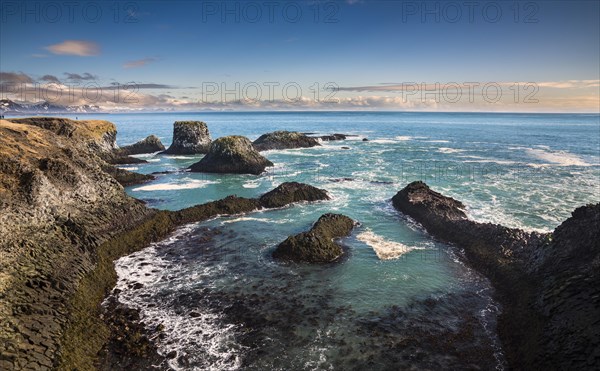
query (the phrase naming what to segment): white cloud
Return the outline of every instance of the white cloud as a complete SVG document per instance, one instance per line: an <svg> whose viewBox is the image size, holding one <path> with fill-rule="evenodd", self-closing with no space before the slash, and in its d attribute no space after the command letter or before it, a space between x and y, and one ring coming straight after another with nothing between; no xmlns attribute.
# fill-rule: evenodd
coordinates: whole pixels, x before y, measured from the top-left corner
<svg viewBox="0 0 600 371"><path fill-rule="evenodd" d="M51 45L44 48L54 54L63 55L88 56L94 56L99 54L100 50L99 46L95 43L90 41L78 40L67 40L60 43Z"/></svg>

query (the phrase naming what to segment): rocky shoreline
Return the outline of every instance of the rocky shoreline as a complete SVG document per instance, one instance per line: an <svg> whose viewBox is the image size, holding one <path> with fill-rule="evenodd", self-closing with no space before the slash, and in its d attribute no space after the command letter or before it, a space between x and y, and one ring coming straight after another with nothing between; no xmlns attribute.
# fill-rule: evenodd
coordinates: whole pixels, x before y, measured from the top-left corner
<svg viewBox="0 0 600 371"><path fill-rule="evenodd" d="M158 354L150 338L161 333L150 333L140 324L137 313L108 300L106 313L101 305L116 283L115 260L166 238L181 225L203 221L217 216L241 214L263 209L284 207L294 203L328 200L327 191L299 183L285 183L258 198L245 198L234 196L176 211L158 211L127 195L122 186L153 180L153 176L134 173L112 166L137 160L127 156L139 149L156 149L160 142L153 138L121 152L116 145L116 127L108 121L78 121L56 118L26 118L0 122L0 248L2 268L0 272L0 369L107 369L150 366L164 361ZM584 368L600 363L600 291L599 204L581 207L552 233L544 234L473 222L466 217L463 204L433 191L423 183L415 181L392 198L394 207L422 224L433 236L462 248L470 265L490 279L505 310L499 319L499 332L511 367L516 369L545 368ZM257 152L250 141L243 137L224 137L211 142L205 123L180 122L183 140L173 139L186 151L209 152L198 171L261 173L271 163ZM349 234L353 224L351 219L340 215L327 217L333 221L334 234L320 229L320 223L300 237L313 233L333 249L325 260L339 254L333 239ZM238 158L251 159L242 168L235 163ZM279 135L268 145L282 146ZM305 138L292 135L293 140L305 143ZM336 134L324 140L344 140Z"/></svg>
<svg viewBox="0 0 600 371"><path fill-rule="evenodd" d="M433 191L424 182L413 182L395 195L392 200L394 207L419 222L435 237L464 249L466 258L471 266L489 278L504 309L499 318L499 334L510 365L516 369L582 369L600 365L600 249L600 204L588 205L576 209L571 216L551 233L530 232L489 223L479 223L469 220L461 202Z"/></svg>

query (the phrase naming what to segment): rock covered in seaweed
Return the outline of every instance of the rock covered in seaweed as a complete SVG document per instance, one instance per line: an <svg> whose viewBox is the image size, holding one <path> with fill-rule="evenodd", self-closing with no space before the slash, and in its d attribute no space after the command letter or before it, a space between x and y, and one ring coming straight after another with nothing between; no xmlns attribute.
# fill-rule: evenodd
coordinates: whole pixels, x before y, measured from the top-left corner
<svg viewBox="0 0 600 371"><path fill-rule="evenodd" d="M273 253L273 257L277 259L299 262L318 263L326 263L334 261L343 254L343 248L333 240L349 235L352 230L354 225L354 221L346 216L339 214L333 214L329 213L321 216L309 231L305 232L289 237L279 245Z"/></svg>
<svg viewBox="0 0 600 371"><path fill-rule="evenodd" d="M316 139L299 132L281 131L275 131L275 132L264 134L254 141L253 144L254 148L260 151L280 149L308 148L320 145Z"/></svg>
<svg viewBox="0 0 600 371"><path fill-rule="evenodd" d="M173 140L171 146L162 153L167 154L172 154L187 155L204 154L208 152L211 142L210 135L206 123L199 121L177 121L174 123L173 136Z"/></svg>
<svg viewBox="0 0 600 371"><path fill-rule="evenodd" d="M257 175L263 172L266 167L273 166L273 163L258 153L247 138L242 136L228 136L219 138L212 143L208 152L201 160L190 167L191 171L196 172L221 173L253 174Z"/></svg>
<svg viewBox="0 0 600 371"><path fill-rule="evenodd" d="M312 201L329 200L330 198L325 190L317 188L313 186L296 182L286 182L281 184L276 188L260 197L260 202L263 207L268 208L276 208L285 206L295 202L306 201Z"/></svg>
<svg viewBox="0 0 600 371"><path fill-rule="evenodd" d="M150 135L144 139L133 144L121 147L118 152L123 155L131 155L152 153L165 150L164 146L158 137L154 135Z"/></svg>

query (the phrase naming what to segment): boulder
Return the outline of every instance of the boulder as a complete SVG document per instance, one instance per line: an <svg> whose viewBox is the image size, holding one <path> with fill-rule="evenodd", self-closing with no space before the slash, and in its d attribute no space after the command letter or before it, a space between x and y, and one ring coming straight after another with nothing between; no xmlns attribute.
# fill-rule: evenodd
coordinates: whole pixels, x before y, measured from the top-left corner
<svg viewBox="0 0 600 371"><path fill-rule="evenodd" d="M129 145L121 147L118 152L124 156L140 154L152 153L165 150L164 146L158 137L154 135L150 135L144 139L134 144Z"/></svg>
<svg viewBox="0 0 600 371"><path fill-rule="evenodd" d="M192 172L224 173L253 174L257 175L264 171L267 166L273 166L273 163L258 153L247 138L242 136L229 136L219 138L212 143L208 152L205 157L190 167Z"/></svg>
<svg viewBox="0 0 600 371"><path fill-rule="evenodd" d="M264 134L257 139L253 143L254 148L259 151L278 149L308 148L320 145L317 140L299 132L279 131L275 131L275 132Z"/></svg>
<svg viewBox="0 0 600 371"><path fill-rule="evenodd" d="M289 237L279 245L273 253L273 257L277 259L299 262L316 263L326 263L334 261L343 254L343 250L341 246L334 241L334 239L341 238L349 235L353 228L354 224L353 220L341 214L333 214L329 213L321 216L309 231L301 233L297 235Z"/></svg>
<svg viewBox="0 0 600 371"><path fill-rule="evenodd" d="M174 123L173 138L171 146L162 153L167 154L191 155L200 154L204 154L208 152L211 142L210 135L206 123L199 121L177 121Z"/></svg>
<svg viewBox="0 0 600 371"><path fill-rule="evenodd" d="M259 200L262 206L266 208L276 208L285 206L295 202L306 201L310 201L329 200L330 198L325 190L314 187L306 184L294 182L286 182L283 183L273 190L261 196Z"/></svg>

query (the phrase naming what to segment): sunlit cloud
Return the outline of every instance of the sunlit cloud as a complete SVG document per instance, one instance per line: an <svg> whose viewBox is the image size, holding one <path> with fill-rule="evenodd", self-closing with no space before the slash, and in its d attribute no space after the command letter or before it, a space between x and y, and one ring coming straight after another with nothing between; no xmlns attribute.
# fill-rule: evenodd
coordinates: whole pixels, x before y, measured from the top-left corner
<svg viewBox="0 0 600 371"><path fill-rule="evenodd" d="M66 40L66 41L56 44L45 47L45 49L55 54L62 55L89 56L94 56L99 54L100 50L99 46L95 43L90 41L78 40Z"/></svg>
<svg viewBox="0 0 600 371"><path fill-rule="evenodd" d="M135 68L142 67L150 63L157 61L157 58L152 57L148 57L143 59L126 62L123 66L123 68L129 69L131 68Z"/></svg>

